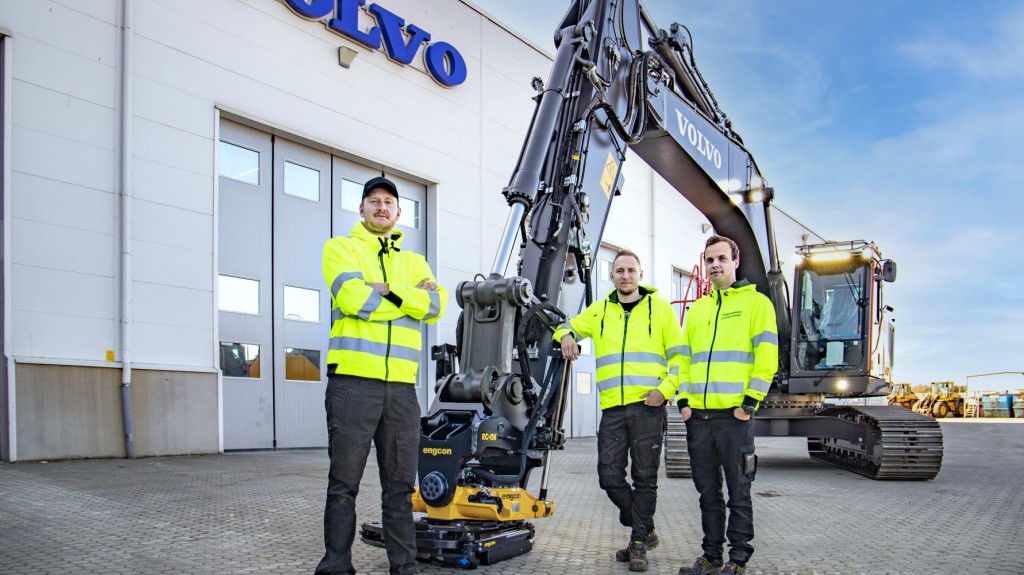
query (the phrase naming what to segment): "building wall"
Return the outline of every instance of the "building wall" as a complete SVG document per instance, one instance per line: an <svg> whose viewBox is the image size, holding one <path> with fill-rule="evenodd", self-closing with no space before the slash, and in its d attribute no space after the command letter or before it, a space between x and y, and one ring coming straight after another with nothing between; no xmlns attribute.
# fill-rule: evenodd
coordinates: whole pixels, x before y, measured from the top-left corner
<svg viewBox="0 0 1024 575"><path fill-rule="evenodd" d="M123 455L118 384L124 344L132 350L137 454L207 453L220 449L216 351L216 145L218 116L230 117L425 184L434 202L428 216L437 220L429 254L440 281L450 288L490 269L508 211L501 192L512 172L534 107L531 78L546 77L551 57L514 36L469 5L458 0L381 0L382 6L457 47L469 67L465 84L443 89L426 73L419 57L406 67L298 16L279 0L132 0L131 153L130 291L131 341L121 342L120 128L121 0L0 0L0 26L11 31L11 209L5 224L12 226L9 304L12 334L6 351L16 364L17 459ZM667 290L673 267L690 270L700 252L702 217L635 156L626 163L625 190L613 209L604 240L637 251L644 259L648 282ZM80 434L90 438L63 443L46 428L52 420L77 423ZM453 300L435 332L437 340L453 342L458 306ZM359 52L350 69L338 66L339 45Z"/></svg>
<svg viewBox="0 0 1024 575"><path fill-rule="evenodd" d="M90 457L125 457L123 417L120 400L120 370L105 368L21 363L16 367L18 418L18 458L22 460L58 459ZM217 452L217 379L215 373L168 372L141 370L134 373L132 387L136 456L148 456Z"/></svg>

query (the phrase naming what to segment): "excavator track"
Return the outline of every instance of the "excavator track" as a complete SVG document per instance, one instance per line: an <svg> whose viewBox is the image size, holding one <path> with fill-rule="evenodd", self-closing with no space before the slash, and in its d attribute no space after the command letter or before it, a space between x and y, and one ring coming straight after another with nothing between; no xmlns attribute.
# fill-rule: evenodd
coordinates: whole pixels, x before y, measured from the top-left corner
<svg viewBox="0 0 1024 575"><path fill-rule="evenodd" d="M665 446L664 453L666 476L673 478L687 478L692 476L686 436L686 426L675 404L670 401L666 403L667 415L667 429L665 437Z"/></svg>
<svg viewBox="0 0 1024 575"><path fill-rule="evenodd" d="M899 407L889 406L830 406L818 413L816 417L832 417L857 424L867 428L862 441L854 442L836 438L820 437L808 437L808 451L813 458L873 479L886 480L929 480L934 478L941 468L943 451L943 439L941 430L937 422L930 418Z"/></svg>

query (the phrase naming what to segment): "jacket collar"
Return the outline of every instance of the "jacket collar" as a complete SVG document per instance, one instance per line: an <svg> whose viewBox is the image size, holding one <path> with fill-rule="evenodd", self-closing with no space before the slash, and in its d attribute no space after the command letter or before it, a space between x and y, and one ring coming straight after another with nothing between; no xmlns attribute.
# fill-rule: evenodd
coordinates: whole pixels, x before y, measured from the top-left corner
<svg viewBox="0 0 1024 575"><path fill-rule="evenodd" d="M714 296L718 292L726 295L742 291L749 291L753 290L756 291L756 286L747 280L740 278L733 284L727 288L721 290L713 288L709 293L708 296Z"/></svg>
<svg viewBox="0 0 1024 575"><path fill-rule="evenodd" d="M644 298L657 292L657 288L651 286L639 285L638 289L641 295L640 301ZM608 294L607 298L610 302L618 304L618 291L614 289Z"/></svg>
<svg viewBox="0 0 1024 575"><path fill-rule="evenodd" d="M365 242L371 246L379 249L381 245L380 241L380 237L373 234L366 229L361 220L355 223L349 237ZM392 230L389 242L391 250L400 248L404 235L398 228Z"/></svg>

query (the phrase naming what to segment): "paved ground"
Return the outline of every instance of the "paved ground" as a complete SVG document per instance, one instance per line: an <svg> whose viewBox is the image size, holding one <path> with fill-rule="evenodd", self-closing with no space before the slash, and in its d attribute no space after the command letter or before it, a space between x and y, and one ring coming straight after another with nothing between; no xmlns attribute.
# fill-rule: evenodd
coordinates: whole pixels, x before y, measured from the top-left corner
<svg viewBox="0 0 1024 575"><path fill-rule="evenodd" d="M0 574L202 574L225 573L310 574L322 552L321 527L327 460L324 450L226 454L218 456L0 464ZM946 451L942 472L931 482L876 482L809 460L802 439L758 439L761 468L754 484L757 550L748 572L760 574L829 574L1024 573L1024 423L943 421ZM537 521L536 548L530 553L477 571L487 575L543 575L627 573L624 565L615 563L611 553L629 536L595 481L595 440L579 438L554 457L550 492L557 505L555 517ZM689 479L662 478L656 522L663 546L652 552L650 573L675 574L681 564L690 562L699 549L699 520L695 492ZM379 519L379 494L375 469L368 469L359 507L361 521ZM387 573L384 551L356 542L356 565L361 573ZM443 567L421 565L421 574L459 573Z"/></svg>

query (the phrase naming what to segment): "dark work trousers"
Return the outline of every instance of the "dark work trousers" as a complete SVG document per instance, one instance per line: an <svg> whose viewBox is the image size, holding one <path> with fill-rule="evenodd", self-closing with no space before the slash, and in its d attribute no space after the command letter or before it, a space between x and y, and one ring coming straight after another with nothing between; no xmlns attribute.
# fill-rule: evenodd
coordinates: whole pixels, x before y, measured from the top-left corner
<svg viewBox="0 0 1024 575"><path fill-rule="evenodd" d="M640 402L603 410L598 433L598 472L599 484L619 510L620 523L632 528L631 540L645 540L654 527L653 520L657 499L657 480L662 450L663 437L666 427L666 415L664 406L650 407ZM626 466L631 461L630 475L632 486L626 482Z"/></svg>
<svg viewBox="0 0 1024 575"><path fill-rule="evenodd" d="M341 375L329 377L325 401L329 439L330 469L324 520L325 554L316 569L315 574L354 574L351 549L356 532L356 512L355 501L372 442L375 446L382 492L382 519L385 545L392 575L415 572L416 541L411 502L417 468L420 410L414 385Z"/></svg>
<svg viewBox="0 0 1024 575"><path fill-rule="evenodd" d="M703 537L702 546L704 555L709 559L720 560L726 535L730 544L729 559L744 566L754 551L750 543L754 536L751 487L755 471L753 463L747 474L746 459L753 460L754 448L753 420L741 421L731 415L731 410L694 410L693 415L686 422L687 441L693 480L698 493L702 519ZM728 493L728 504L723 497L723 471ZM729 511L727 522L726 507Z"/></svg>

